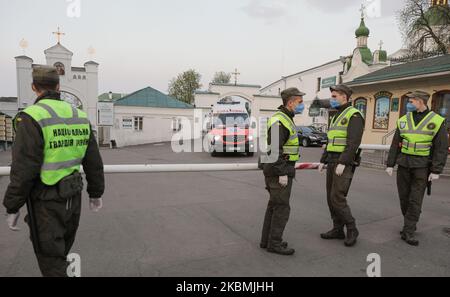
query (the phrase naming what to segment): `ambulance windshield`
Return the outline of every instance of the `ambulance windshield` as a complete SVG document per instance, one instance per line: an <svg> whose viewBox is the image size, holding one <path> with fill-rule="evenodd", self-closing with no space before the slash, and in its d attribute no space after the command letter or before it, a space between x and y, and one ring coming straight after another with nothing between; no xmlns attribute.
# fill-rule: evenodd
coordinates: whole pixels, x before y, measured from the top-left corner
<svg viewBox="0 0 450 297"><path fill-rule="evenodd" d="M239 127L249 125L249 118L248 114L242 113L226 113L224 114L218 114L214 116L214 125L217 127L224 126L228 127L239 126Z"/></svg>

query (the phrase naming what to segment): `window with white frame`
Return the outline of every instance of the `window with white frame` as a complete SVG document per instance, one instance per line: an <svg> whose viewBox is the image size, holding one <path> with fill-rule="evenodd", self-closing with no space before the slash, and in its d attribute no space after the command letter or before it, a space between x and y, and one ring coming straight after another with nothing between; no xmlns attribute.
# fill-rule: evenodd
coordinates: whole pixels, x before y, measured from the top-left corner
<svg viewBox="0 0 450 297"><path fill-rule="evenodd" d="M143 131L143 117L134 117L134 130L137 131Z"/></svg>
<svg viewBox="0 0 450 297"><path fill-rule="evenodd" d="M178 132L182 130L182 119L177 118L173 118L172 121L172 129L174 132Z"/></svg>

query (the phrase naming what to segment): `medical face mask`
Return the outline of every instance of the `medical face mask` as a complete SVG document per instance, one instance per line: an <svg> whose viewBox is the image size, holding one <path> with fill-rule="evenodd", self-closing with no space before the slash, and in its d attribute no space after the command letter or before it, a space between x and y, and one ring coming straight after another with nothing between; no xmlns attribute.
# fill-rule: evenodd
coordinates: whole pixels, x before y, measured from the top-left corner
<svg viewBox="0 0 450 297"><path fill-rule="evenodd" d="M416 106L411 103L408 103L407 106L407 110L408 112L412 112L417 111L417 110Z"/></svg>
<svg viewBox="0 0 450 297"><path fill-rule="evenodd" d="M330 101L331 107L335 109L338 109L341 105L341 104L337 99L333 98Z"/></svg>
<svg viewBox="0 0 450 297"><path fill-rule="evenodd" d="M298 105L297 106L295 110L295 113L296 115L301 114L304 112L305 108L305 107L304 103L302 103Z"/></svg>

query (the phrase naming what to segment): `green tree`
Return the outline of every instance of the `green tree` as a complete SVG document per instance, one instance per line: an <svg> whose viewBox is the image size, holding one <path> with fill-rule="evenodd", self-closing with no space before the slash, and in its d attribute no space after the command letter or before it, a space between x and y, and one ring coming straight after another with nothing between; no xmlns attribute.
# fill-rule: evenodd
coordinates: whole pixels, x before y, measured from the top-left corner
<svg viewBox="0 0 450 297"><path fill-rule="evenodd" d="M213 84L229 84L231 80L231 75L232 74L221 71L220 72L216 72L212 81Z"/></svg>
<svg viewBox="0 0 450 297"><path fill-rule="evenodd" d="M184 72L180 74L175 78L172 79L169 83L169 90L168 88L169 95L177 99L186 103L193 104L195 95L195 91L201 88L200 79L201 81L201 75L193 69Z"/></svg>
<svg viewBox="0 0 450 297"><path fill-rule="evenodd" d="M449 41L450 23L450 7L447 5L439 5L431 6L430 0L407 0L404 8L398 13L398 17L400 28L403 34L404 39L411 53L416 54L421 54L427 51L426 44L429 43L433 44L431 51L436 51L442 54L447 54Z"/></svg>

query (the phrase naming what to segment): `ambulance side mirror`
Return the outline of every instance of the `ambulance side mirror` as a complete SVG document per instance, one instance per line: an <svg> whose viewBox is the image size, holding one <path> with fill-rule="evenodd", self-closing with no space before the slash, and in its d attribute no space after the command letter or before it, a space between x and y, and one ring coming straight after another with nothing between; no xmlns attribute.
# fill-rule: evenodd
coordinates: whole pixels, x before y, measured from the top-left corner
<svg viewBox="0 0 450 297"><path fill-rule="evenodd" d="M251 125L252 130L253 129L256 129L256 124L254 121Z"/></svg>

